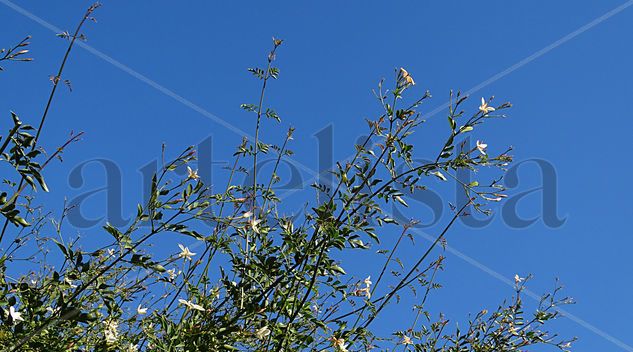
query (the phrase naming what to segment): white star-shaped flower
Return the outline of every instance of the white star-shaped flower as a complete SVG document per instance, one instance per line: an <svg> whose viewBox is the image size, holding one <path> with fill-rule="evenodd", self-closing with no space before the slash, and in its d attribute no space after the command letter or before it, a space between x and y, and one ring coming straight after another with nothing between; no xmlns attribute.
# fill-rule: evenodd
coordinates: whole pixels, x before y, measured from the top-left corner
<svg viewBox="0 0 633 352"><path fill-rule="evenodd" d="M258 234L260 233L259 224L263 221L260 219L252 218L249 223L253 231L254 232Z"/></svg>
<svg viewBox="0 0 633 352"><path fill-rule="evenodd" d="M194 180L199 179L198 170L193 170L191 167L187 166L187 170L188 174L187 178L190 179Z"/></svg>
<svg viewBox="0 0 633 352"><path fill-rule="evenodd" d="M189 248L182 245L183 244L178 244L178 245L181 250L181 251L178 256L181 258L183 258L186 260L191 260L192 257L196 255L197 254L192 252L188 249Z"/></svg>
<svg viewBox="0 0 633 352"><path fill-rule="evenodd" d="M77 285L74 284L72 280L67 277L63 279L65 280L64 281L69 285L71 289L73 289L77 288Z"/></svg>
<svg viewBox="0 0 633 352"><path fill-rule="evenodd" d="M517 284L525 280L524 278L521 278L517 273L514 277L515 283Z"/></svg>
<svg viewBox="0 0 633 352"><path fill-rule="evenodd" d="M194 303L193 302L182 299L179 299L179 303L185 306L190 309L194 310L203 311L204 313L205 309L202 306Z"/></svg>
<svg viewBox="0 0 633 352"><path fill-rule="evenodd" d="M9 309L9 315L11 316L12 320L14 323L22 321L24 321L20 312L19 312L12 306L10 306Z"/></svg>
<svg viewBox="0 0 633 352"><path fill-rule="evenodd" d="M413 344L413 343L410 337L409 337L405 335L404 335L402 343L404 345L409 345Z"/></svg>
<svg viewBox="0 0 633 352"><path fill-rule="evenodd" d="M142 315L147 314L148 310L148 308L142 308L140 304L137 308L137 314Z"/></svg>
<svg viewBox="0 0 633 352"><path fill-rule="evenodd" d="M173 281L180 273L180 271L176 272L176 269L175 268L167 270L167 274L168 274L170 280Z"/></svg>
<svg viewBox="0 0 633 352"><path fill-rule="evenodd" d="M488 105L488 103L482 96L481 101L481 105L479 108L480 111L485 115L489 113L490 112L495 111L495 108Z"/></svg>
<svg viewBox="0 0 633 352"><path fill-rule="evenodd" d="M415 85L415 82L411 75L403 68L401 66L400 71L400 75L404 80L405 84L409 85Z"/></svg>
<svg viewBox="0 0 633 352"><path fill-rule="evenodd" d="M345 342L345 340L341 338L336 339L335 337L333 340L333 345L341 352L348 352L347 345Z"/></svg>
<svg viewBox="0 0 633 352"><path fill-rule="evenodd" d="M266 326L264 326L256 331L255 334L257 338L257 339L261 340L265 339L269 334L270 336L271 330Z"/></svg>
<svg viewBox="0 0 633 352"><path fill-rule="evenodd" d="M365 285L368 287L370 287L372 285L371 276L368 276L364 281Z"/></svg>
<svg viewBox="0 0 633 352"><path fill-rule="evenodd" d="M478 150L481 154L486 155L486 148L489 146L486 144L482 142L484 141L481 141L477 140L476 145L477 150Z"/></svg>
<svg viewBox="0 0 633 352"><path fill-rule="evenodd" d="M107 344L113 344L117 342L118 338L118 323L115 321L112 320L104 322L105 326L104 335Z"/></svg>

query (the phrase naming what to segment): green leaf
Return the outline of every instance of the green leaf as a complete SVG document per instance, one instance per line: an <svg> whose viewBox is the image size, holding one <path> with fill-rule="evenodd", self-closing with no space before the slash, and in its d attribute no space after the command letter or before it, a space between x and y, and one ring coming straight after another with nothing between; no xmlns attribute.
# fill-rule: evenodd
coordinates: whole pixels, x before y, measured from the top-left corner
<svg viewBox="0 0 633 352"><path fill-rule="evenodd" d="M406 207L408 207L408 205L401 196L395 196L394 199Z"/></svg>
<svg viewBox="0 0 633 352"><path fill-rule="evenodd" d="M106 225L102 227L118 241L123 237L123 234L117 229L109 223L106 223Z"/></svg>
<svg viewBox="0 0 633 352"><path fill-rule="evenodd" d="M446 181L447 180L445 176L439 171L434 171L436 172L431 172L431 174L437 177L443 181Z"/></svg>
<svg viewBox="0 0 633 352"><path fill-rule="evenodd" d="M330 268L331 271L344 275L346 274L346 273L343 268L337 265L332 265Z"/></svg>
<svg viewBox="0 0 633 352"><path fill-rule="evenodd" d="M54 239L53 238L53 242L57 245L64 255L65 257L69 257L68 251L66 247L58 241Z"/></svg>
<svg viewBox="0 0 633 352"><path fill-rule="evenodd" d="M473 127L471 126L464 126L460 127L460 132L463 133L469 132L473 130Z"/></svg>

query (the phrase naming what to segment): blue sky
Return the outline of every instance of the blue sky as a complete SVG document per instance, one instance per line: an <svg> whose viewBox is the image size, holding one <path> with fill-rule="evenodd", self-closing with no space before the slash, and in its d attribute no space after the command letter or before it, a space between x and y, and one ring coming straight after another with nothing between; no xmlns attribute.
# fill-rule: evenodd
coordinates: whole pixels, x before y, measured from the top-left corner
<svg viewBox="0 0 633 352"><path fill-rule="evenodd" d="M556 276L578 303L565 309L578 319L563 319L555 324L562 336L580 336L576 350L633 351L629 318L632 314L629 248L633 245L629 221L632 215L627 157L633 149L627 139L633 127L626 105L633 92L633 52L628 39L633 33L633 1L482 1L475 2L405 1L289 2L188 2L184 5L165 1L107 2L95 13L99 23L86 26L89 49L76 47L63 78L72 80L73 92L59 91L40 144L52 151L71 130L85 132L85 139L65 154L65 163L52 166L45 175L53 192L41 197L52 207L105 183L104 169L93 163L84 169L85 183L74 189L69 182L70 171L83 162L99 158L113 161L121 171L123 215L129 217L141 195L141 169L159 156L163 141L173 152L212 137L214 161L226 161L241 139L240 133L226 128L217 119L253 134L253 117L239 109L240 104L256 102L259 84L245 70L263 63L273 35L286 40L277 57L282 79L272 83L268 100L283 118L281 125L269 123L264 129L264 140L281 141L288 125L296 127L294 159L316 171L317 133L331 124L335 159L347 157L352 151L353 141L364 132L363 119L380 113L371 91L381 78L391 79L394 68L404 66L416 78L418 95L429 89L435 97L421 110L428 113L445 104L449 89L477 89L469 106L474 109L480 97L495 95L498 101L511 100L510 118L492 122L473 135L499 151L512 144L516 161L539 159L553 165L556 177L557 217L566 219L562 226L550 226L542 218L541 191L519 202L520 217L539 219L527 228L514 228L497 213L489 226L474 229L461 225L449 234L446 268L439 280L445 287L433 296L434 309L456 319L495 305L513 292L502 279L511 280L515 273L535 275L531 290L538 293L550 289ZM49 76L55 72L66 45L50 27L72 30L90 1L70 1L60 3L0 0L0 46L5 47L31 34L33 64L11 64L0 76L0 112L16 111L25 120L34 123L41 114L50 87ZM447 131L444 111L429 117L415 138L419 157L431 157L440 136ZM519 170L519 183L511 195L539 187L545 181L535 163L525 163ZM99 220L107 206L102 192L85 205L85 215ZM307 189L289 198L290 204L299 204L313 194ZM447 205L441 221L423 231L433 236L448 217ZM407 215L429 216L428 209L417 203ZM76 230L88 236L98 236L98 227ZM360 265L351 269L361 275L368 269ZM420 249L416 246L405 252L413 257ZM217 166L213 175L221 182L222 173ZM311 177L302 169L304 179Z"/></svg>

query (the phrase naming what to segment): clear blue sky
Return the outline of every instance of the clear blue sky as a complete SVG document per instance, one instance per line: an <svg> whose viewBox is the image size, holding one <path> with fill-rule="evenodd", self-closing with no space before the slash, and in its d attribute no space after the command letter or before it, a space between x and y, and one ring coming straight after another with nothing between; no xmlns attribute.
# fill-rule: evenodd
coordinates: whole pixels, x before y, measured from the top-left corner
<svg viewBox="0 0 633 352"><path fill-rule="evenodd" d="M68 184L70 170L84 161L100 158L114 161L122 171L124 216L129 216L141 196L141 168L159 155L162 141L175 151L213 136L213 158L226 161L242 136L218 123L211 115L252 134L253 118L240 110L239 104L256 102L258 85L244 69L263 64L273 35L287 40L277 56L282 78L271 86L269 100L283 118L282 128L271 124L264 131L267 140L280 141L287 126L296 126L295 160L317 170L315 133L332 124L336 159L350 155L353 140L364 132L363 119L380 113L371 93L380 78L391 78L394 67L404 66L415 76L418 94L429 88L435 98L421 110L427 113L444 104L450 88L466 90L488 82L473 94L472 109L480 97L493 95L514 104L509 120L495 121L474 135L498 151L511 144L517 161L539 158L553 165L557 176L557 216L566 220L562 226L550 227L541 218L524 229L513 228L497 214L490 225L475 230L460 226L449 234L450 252L440 281L445 287L433 296L434 312L441 308L449 318L460 318L496 304L513 292L502 279L511 280L515 273L535 275L531 288L536 293L548 290L558 276L578 304L565 308L578 319L563 319L555 325L563 336L579 336L577 351L633 351L629 317L633 314L630 249L633 244L629 221L633 215L628 157L633 150L628 141L633 125L628 104L633 93L633 49L629 43L633 30L633 7L623 7L598 22L591 22L628 1L482 1L473 2L417 1L386 2L362 1L330 2L212 2L106 1L96 14L99 24L89 24L85 31L90 47L116 60L115 64L84 48L76 47L63 78L72 80L73 92L60 91L48 120L41 144L50 150L58 146L70 130L85 131L85 139L65 154L65 163L51 167L46 174L52 193L41 198L57 209L66 195L69 199L105 184L103 170L94 164L85 170L86 182L77 189ZM40 19L40 23L0 1L0 47L5 47L31 33L33 54L37 61L29 64L9 64L8 71L0 74L0 111L7 118L10 109L34 124L40 116L50 87L48 76L54 73L66 45L44 24L71 31L90 1L12 2ZM430 117L415 138L420 157L431 157L433 152L423 149L447 129L443 112ZM536 164L525 164L520 170L519 185L510 192L514 194L540 186L543 178ZM519 214L525 218L540 217L543 210L539 191L519 202ZM99 193L85 206L86 216L97 218L106 210L104 193ZM429 210L417 204L406 214L427 217ZM423 230L433 236L449 212L445 208L441 222ZM311 194L307 189L294 195L297 204ZM99 227L79 230L88 237L98 235ZM412 256L421 249L408 249ZM311 177L302 169L304 179Z"/></svg>

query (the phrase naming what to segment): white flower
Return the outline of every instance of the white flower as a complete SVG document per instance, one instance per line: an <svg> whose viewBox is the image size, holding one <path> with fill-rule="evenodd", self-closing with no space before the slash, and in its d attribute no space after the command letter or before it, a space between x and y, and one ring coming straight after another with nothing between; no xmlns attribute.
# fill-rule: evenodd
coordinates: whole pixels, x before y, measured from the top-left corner
<svg viewBox="0 0 633 352"><path fill-rule="evenodd" d="M128 347L127 352L137 352L138 350L138 346L134 344L130 343Z"/></svg>
<svg viewBox="0 0 633 352"><path fill-rule="evenodd" d="M561 348L571 348L571 342L567 342L567 343L560 345Z"/></svg>
<svg viewBox="0 0 633 352"><path fill-rule="evenodd" d="M115 320L112 320L104 322L105 326L104 335L107 344L113 344L117 342L118 336L118 324Z"/></svg>
<svg viewBox="0 0 633 352"><path fill-rule="evenodd" d="M218 287L211 289L209 293L210 297L214 299L219 299L220 295L220 291Z"/></svg>
<svg viewBox="0 0 633 352"><path fill-rule="evenodd" d="M19 322L20 321L24 321L24 319L22 317L21 313L20 313L12 306L10 306L9 309L9 315L11 316L13 323Z"/></svg>
<svg viewBox="0 0 633 352"><path fill-rule="evenodd" d="M244 212L242 215L243 218L248 218L252 216L253 214L253 212L249 211L248 212Z"/></svg>
<svg viewBox="0 0 633 352"><path fill-rule="evenodd" d="M409 345L413 344L412 340L407 336L405 335L404 334L402 344L405 345Z"/></svg>
<svg viewBox="0 0 633 352"><path fill-rule="evenodd" d="M107 343L112 344L116 343L117 339L117 335L111 331L107 330L104 332L104 336Z"/></svg>
<svg viewBox="0 0 633 352"><path fill-rule="evenodd" d="M406 84L415 85L415 82L412 77L405 69L401 67L400 70L399 74Z"/></svg>
<svg viewBox="0 0 633 352"><path fill-rule="evenodd" d="M202 311L204 312L206 310L202 306L183 299L179 299L179 303L185 306L190 309Z"/></svg>
<svg viewBox="0 0 633 352"><path fill-rule="evenodd" d="M73 284L73 281L70 279L66 277L64 280L70 287L72 289L77 288L77 285Z"/></svg>
<svg viewBox="0 0 633 352"><path fill-rule="evenodd" d="M293 233L294 231L294 227L292 221L284 221L280 223L280 225L286 233Z"/></svg>
<svg viewBox="0 0 633 352"><path fill-rule="evenodd" d="M181 253L178 255L180 258L184 258L186 260L191 260L191 258L197 254L192 252L188 249L189 248L182 245L183 244L178 244L179 248L181 249Z"/></svg>
<svg viewBox="0 0 633 352"><path fill-rule="evenodd" d="M59 307L57 308L48 307L47 306L46 311L52 315L57 313L57 311L58 313L60 309Z"/></svg>
<svg viewBox="0 0 633 352"><path fill-rule="evenodd" d="M358 287L359 285L358 283L356 290L352 291L352 295L357 296L364 296L368 299L371 299L371 287L372 283L371 278L369 275L364 281L365 287Z"/></svg>
<svg viewBox="0 0 633 352"><path fill-rule="evenodd" d="M106 330L104 333L104 336L107 343L112 344L116 343L117 339L117 335L114 333L110 331Z"/></svg>
<svg viewBox="0 0 633 352"><path fill-rule="evenodd" d="M257 338L257 339L261 340L265 339L269 334L270 336L271 330L266 326L264 326L256 331L255 334Z"/></svg>
<svg viewBox="0 0 633 352"><path fill-rule="evenodd" d="M192 170L188 165L187 168L188 174L187 178L195 180L195 179L199 179L199 175L197 174L198 170Z"/></svg>
<svg viewBox="0 0 633 352"><path fill-rule="evenodd" d="M482 141L477 140L476 145L477 150L478 150L481 154L486 155L486 149L488 145L486 144Z"/></svg>
<svg viewBox="0 0 633 352"><path fill-rule="evenodd" d="M372 285L371 276L368 276L364 281L364 282L368 288Z"/></svg>
<svg viewBox="0 0 633 352"><path fill-rule="evenodd" d="M522 278L517 274L515 274L514 279L516 284L518 284L526 279Z"/></svg>
<svg viewBox="0 0 633 352"><path fill-rule="evenodd" d="M490 112L495 111L495 108L488 105L488 103L482 96L481 101L481 105L479 108L480 111L485 115L489 113Z"/></svg>
<svg viewBox="0 0 633 352"><path fill-rule="evenodd" d="M201 307L203 306L197 304L191 303L191 308L196 310L204 312L205 311L204 307Z"/></svg>
<svg viewBox="0 0 633 352"><path fill-rule="evenodd" d="M262 220L253 218L250 221L250 225L254 233L259 234L260 232L260 230L258 224L262 222Z"/></svg>
<svg viewBox="0 0 633 352"><path fill-rule="evenodd" d="M176 269L175 268L167 270L167 273L171 282L172 281L180 274L180 271L176 272Z"/></svg>
<svg viewBox="0 0 633 352"><path fill-rule="evenodd" d="M142 308L140 304L137 308L137 314L142 315L147 314L148 310L148 308Z"/></svg>
<svg viewBox="0 0 633 352"><path fill-rule="evenodd" d="M348 352L347 345L344 340L345 339L332 337L330 340L332 343L332 344L338 351L343 352Z"/></svg>

